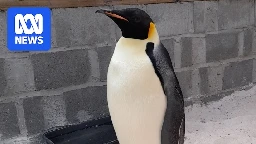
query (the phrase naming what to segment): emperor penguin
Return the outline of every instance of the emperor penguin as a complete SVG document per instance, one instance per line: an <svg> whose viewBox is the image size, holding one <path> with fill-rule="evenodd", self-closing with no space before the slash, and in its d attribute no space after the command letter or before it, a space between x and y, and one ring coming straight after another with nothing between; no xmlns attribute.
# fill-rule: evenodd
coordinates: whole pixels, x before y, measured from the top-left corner
<svg viewBox="0 0 256 144"><path fill-rule="evenodd" d="M107 79L107 99L110 115L117 138L120 144L184 144L185 126L185 119L183 95L168 52L161 42L154 22L146 12L137 8L127 8L120 10L105 10L101 9L96 11L96 13L103 13L114 21L121 30L122 36L117 42L108 68Z"/></svg>

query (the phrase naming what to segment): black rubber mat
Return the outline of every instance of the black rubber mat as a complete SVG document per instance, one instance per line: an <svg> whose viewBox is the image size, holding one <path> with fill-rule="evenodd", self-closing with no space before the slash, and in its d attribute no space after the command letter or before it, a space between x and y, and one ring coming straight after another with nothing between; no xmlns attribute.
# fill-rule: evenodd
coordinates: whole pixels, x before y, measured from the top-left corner
<svg viewBox="0 0 256 144"><path fill-rule="evenodd" d="M115 132L110 117L105 117L103 118L102 118L85 122L75 125L71 125L60 127L54 128L54 130L50 130L45 133L43 135L47 143L48 144L120 144L117 140Z"/></svg>

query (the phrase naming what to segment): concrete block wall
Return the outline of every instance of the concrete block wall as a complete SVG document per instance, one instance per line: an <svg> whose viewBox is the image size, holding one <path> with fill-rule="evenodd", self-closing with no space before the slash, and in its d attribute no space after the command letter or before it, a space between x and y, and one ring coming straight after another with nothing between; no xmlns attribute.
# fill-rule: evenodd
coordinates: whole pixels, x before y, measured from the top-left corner
<svg viewBox="0 0 256 144"><path fill-rule="evenodd" d="M94 13L100 7L80 8L52 9L52 49L48 52L9 52L6 47L6 12L0 12L0 143L43 143L40 138L40 133L52 127L76 123L103 116L108 114L106 95L106 77L108 65L116 43L120 37L120 30L108 17ZM152 4L146 5L101 7L100 8L122 9L128 7L137 7L147 11L155 22L162 41L170 53L187 105L215 100L237 89L246 87L256 81L256 41L255 0L221 0L223 1L193 2L186 2L174 4Z"/></svg>

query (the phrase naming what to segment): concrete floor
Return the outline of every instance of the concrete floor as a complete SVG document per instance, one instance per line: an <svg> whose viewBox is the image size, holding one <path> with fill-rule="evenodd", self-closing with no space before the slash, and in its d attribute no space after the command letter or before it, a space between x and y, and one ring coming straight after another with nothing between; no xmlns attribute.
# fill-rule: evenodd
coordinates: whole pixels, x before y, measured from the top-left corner
<svg viewBox="0 0 256 144"><path fill-rule="evenodd" d="M218 101L210 103L206 105L201 105L195 104L186 108L186 139L185 144L256 144L256 85L250 89L242 91L238 91Z"/></svg>
<svg viewBox="0 0 256 144"><path fill-rule="evenodd" d="M186 107L186 137L185 144L256 144L256 85L250 89L242 91L238 91L218 101L209 103L207 105L203 105L195 104L191 106ZM28 144L30 140L27 138L17 138L17 139L6 142L3 144Z"/></svg>

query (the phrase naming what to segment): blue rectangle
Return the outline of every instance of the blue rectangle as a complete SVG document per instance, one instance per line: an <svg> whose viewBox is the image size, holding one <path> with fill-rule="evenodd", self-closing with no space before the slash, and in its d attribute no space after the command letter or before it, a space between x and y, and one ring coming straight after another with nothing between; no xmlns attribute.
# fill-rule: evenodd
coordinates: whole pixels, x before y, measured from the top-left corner
<svg viewBox="0 0 256 144"><path fill-rule="evenodd" d="M45 7L12 7L7 10L7 48L11 51L48 51L51 47L51 11L49 8Z"/></svg>

